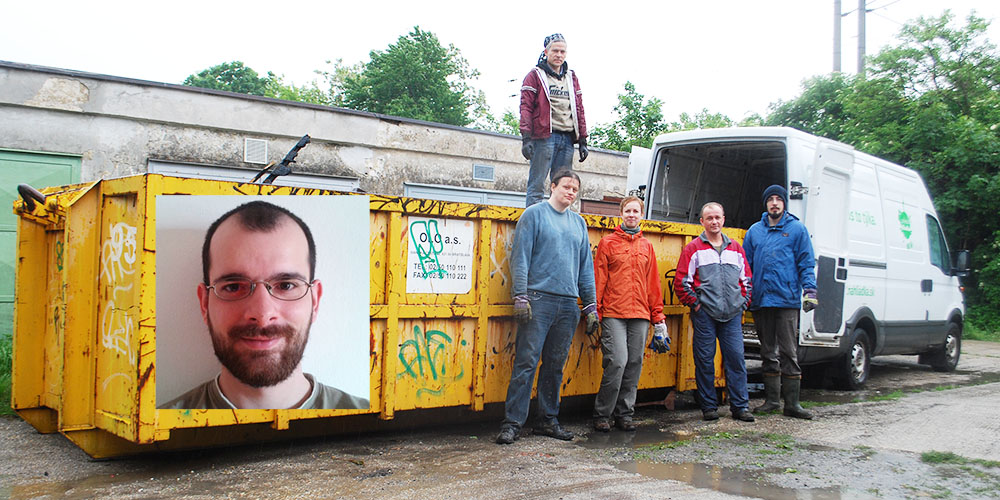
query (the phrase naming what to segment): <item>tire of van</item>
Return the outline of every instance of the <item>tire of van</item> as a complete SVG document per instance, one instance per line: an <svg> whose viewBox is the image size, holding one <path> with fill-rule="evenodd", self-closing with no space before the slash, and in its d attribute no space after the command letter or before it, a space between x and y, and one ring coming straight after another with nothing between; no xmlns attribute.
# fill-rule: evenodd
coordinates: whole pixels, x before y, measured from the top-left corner
<svg viewBox="0 0 1000 500"><path fill-rule="evenodd" d="M863 328L855 328L851 335L848 352L840 360L834 362L837 386L845 390L858 390L866 383L870 373L870 364L871 352L868 334Z"/></svg>
<svg viewBox="0 0 1000 500"><path fill-rule="evenodd" d="M955 323L949 323L946 333L944 344L939 348L921 356L922 360L931 366L935 371L944 372L950 372L955 370L958 364L960 355L962 331L960 326Z"/></svg>

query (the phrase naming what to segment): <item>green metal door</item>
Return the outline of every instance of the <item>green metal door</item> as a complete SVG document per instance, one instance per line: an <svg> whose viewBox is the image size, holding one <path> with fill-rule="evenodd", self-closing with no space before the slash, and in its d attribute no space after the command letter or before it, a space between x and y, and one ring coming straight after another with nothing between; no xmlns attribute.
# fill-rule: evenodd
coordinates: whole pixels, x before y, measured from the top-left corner
<svg viewBox="0 0 1000 500"><path fill-rule="evenodd" d="M12 205L17 196L17 185L23 183L39 189L46 187L80 182L81 160L80 156L0 150L0 336L12 334L13 315L17 216L13 214Z"/></svg>

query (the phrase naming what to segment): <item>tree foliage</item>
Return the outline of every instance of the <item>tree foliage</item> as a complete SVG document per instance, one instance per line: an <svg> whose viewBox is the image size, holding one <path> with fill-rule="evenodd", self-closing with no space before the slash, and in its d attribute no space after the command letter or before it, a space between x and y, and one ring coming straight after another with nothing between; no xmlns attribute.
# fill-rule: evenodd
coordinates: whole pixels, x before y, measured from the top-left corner
<svg viewBox="0 0 1000 500"><path fill-rule="evenodd" d="M984 35L989 23L971 14L964 25L956 27L953 16L947 10L941 17L919 18L901 28L898 44L882 50L871 59L867 79L836 74L808 80L800 97L773 105L767 124L791 126L853 145L858 149L919 170L933 196L951 247L969 249L973 255L974 278L966 289L971 318L986 327L1000 327L1000 285L994 272L1000 268L1000 221L994 215L1000 211L1000 71L1000 54Z"/></svg>
<svg viewBox="0 0 1000 500"><path fill-rule="evenodd" d="M662 111L662 101L655 97L647 100L643 94L638 93L633 83L628 81L624 84L625 92L618 95L618 103L614 108L617 119L609 125L599 125L594 127L590 134L590 142L594 145L607 149L623 151L630 151L633 145L647 148L651 147L653 141L657 135L666 131L667 127Z"/></svg>
<svg viewBox="0 0 1000 500"><path fill-rule="evenodd" d="M269 96L269 87L271 83L269 77L262 77L254 70L246 66L240 60L239 61L225 62L189 76L184 80L183 85L261 96Z"/></svg>
<svg viewBox="0 0 1000 500"><path fill-rule="evenodd" d="M705 108L693 115L685 112L681 113L677 121L667 123L662 111L663 100L653 97L648 99L637 91L633 83L627 81L624 86L625 92L618 95L618 104L613 108L617 118L612 124L594 126L590 135L592 144L607 149L623 151L631 151L632 146L650 148L657 136L663 133L688 130L740 126L758 126L763 124L763 119L754 113L738 123L721 113L714 113Z"/></svg>
<svg viewBox="0 0 1000 500"><path fill-rule="evenodd" d="M459 50L452 45L443 47L434 33L422 30L417 26L408 35L400 36L396 42L383 51L372 51L368 62L358 74L348 75L344 83L344 105L350 108L410 118L463 126L471 123L469 108L477 104L480 94L473 89L469 82L478 77L478 71L471 69Z"/></svg>
<svg viewBox="0 0 1000 500"><path fill-rule="evenodd" d="M220 64L188 76L183 83L185 85L259 96L276 98L286 100L328 105L335 103L331 93L321 88L314 82L308 85L300 86L285 83L284 78L269 71L264 77L240 61L233 61Z"/></svg>

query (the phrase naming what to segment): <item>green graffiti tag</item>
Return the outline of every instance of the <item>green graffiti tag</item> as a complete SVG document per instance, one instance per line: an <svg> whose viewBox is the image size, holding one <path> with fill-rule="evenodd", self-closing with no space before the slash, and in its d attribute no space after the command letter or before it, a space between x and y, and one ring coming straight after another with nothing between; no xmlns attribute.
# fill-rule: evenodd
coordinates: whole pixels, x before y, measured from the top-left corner
<svg viewBox="0 0 1000 500"><path fill-rule="evenodd" d="M447 375L447 349L454 342L450 336L438 330L429 330L422 332L420 326L415 325L413 329L413 338L401 343L398 356L403 370L397 374L397 379L408 376L417 381L421 386L417 391L417 396L424 394L439 396L443 394L445 385L462 379L464 375L464 367L459 366L459 374L452 376ZM463 339L461 346L467 345Z"/></svg>
<svg viewBox="0 0 1000 500"><path fill-rule="evenodd" d="M63 267L64 257L63 258L64 250L64 246L62 241L56 241L55 249L56 257L56 265L58 271L62 271Z"/></svg>
<svg viewBox="0 0 1000 500"><path fill-rule="evenodd" d="M444 244L438 228L437 220L431 220L429 221L416 221L411 224L409 232L417 253L422 272L424 277L436 275L439 278L443 278L447 273L440 264L438 256L443 250ZM417 231L418 226L423 226L422 231Z"/></svg>

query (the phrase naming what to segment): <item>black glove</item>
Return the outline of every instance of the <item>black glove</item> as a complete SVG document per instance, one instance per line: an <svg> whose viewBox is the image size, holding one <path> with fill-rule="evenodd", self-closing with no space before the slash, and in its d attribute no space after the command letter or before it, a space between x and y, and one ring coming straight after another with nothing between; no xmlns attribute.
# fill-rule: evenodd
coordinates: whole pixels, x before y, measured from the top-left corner
<svg viewBox="0 0 1000 500"><path fill-rule="evenodd" d="M589 155L589 151L587 147L586 138L581 138L579 141L579 157L580 157L579 161L583 163Z"/></svg>
<svg viewBox="0 0 1000 500"><path fill-rule="evenodd" d="M522 145L521 150L522 154L525 159L530 161L533 154L534 145L532 139L528 136L522 136Z"/></svg>
<svg viewBox="0 0 1000 500"><path fill-rule="evenodd" d="M809 312L813 310L818 306L817 291L814 289L804 289L803 294L803 302L802 307L804 312Z"/></svg>

